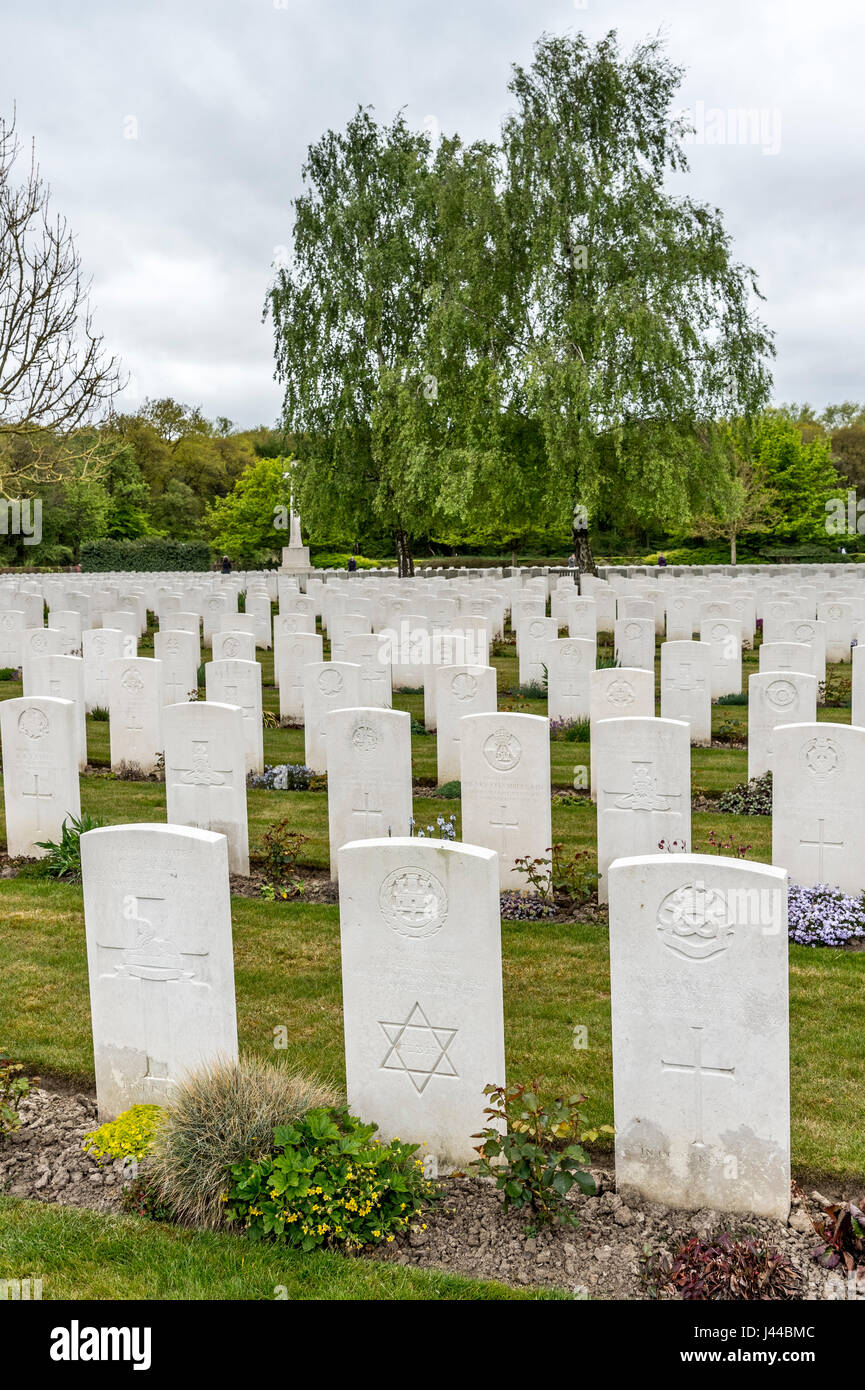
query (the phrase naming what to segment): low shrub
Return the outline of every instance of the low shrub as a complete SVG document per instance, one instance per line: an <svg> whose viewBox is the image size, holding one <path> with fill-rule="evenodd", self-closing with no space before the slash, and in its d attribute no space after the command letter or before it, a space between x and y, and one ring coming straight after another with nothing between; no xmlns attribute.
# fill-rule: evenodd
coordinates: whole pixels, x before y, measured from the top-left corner
<svg viewBox="0 0 865 1390"><path fill-rule="evenodd" d="M550 740L570 742L588 743L590 738L590 722L588 718L571 719L559 718L550 721Z"/></svg>
<svg viewBox="0 0 865 1390"><path fill-rule="evenodd" d="M82 572L129 571L207 571L210 567L210 549L205 542L192 541L188 542L161 537L145 537L133 539L106 538L81 542L79 558Z"/></svg>
<svg viewBox="0 0 865 1390"><path fill-rule="evenodd" d="M309 1110L300 1120L275 1128L272 1150L262 1157L232 1165L231 1180L225 1204L227 1219L241 1224L253 1239L276 1237L305 1251L327 1245L339 1245L351 1250L391 1241L410 1226L437 1189L423 1177L423 1163L415 1157L418 1146L394 1140L386 1145L372 1139L378 1127L351 1116L345 1107Z"/></svg>
<svg viewBox="0 0 865 1390"><path fill-rule="evenodd" d="M523 856L515 860L514 869L525 875L534 892L545 901L553 901L556 895L561 895L578 904L586 903L596 891L599 877L591 852L587 850L576 850L568 857L563 843L558 843L549 848L549 857L537 857Z"/></svg>
<svg viewBox="0 0 865 1390"><path fill-rule="evenodd" d="M492 1123L474 1138L480 1139L477 1168L482 1175L495 1178L496 1185L503 1194L505 1211L512 1207L530 1212L534 1223L530 1228L556 1224L575 1226L579 1224L575 1209L566 1199L574 1186L589 1196L596 1191L595 1181L584 1167L589 1161L581 1143L596 1140L600 1131L581 1131L582 1122L579 1107L586 1097L574 1095L543 1102L539 1079L527 1085L516 1083L506 1086L487 1085L483 1091L493 1102L484 1112ZM611 1127L605 1125L602 1130L611 1133Z"/></svg>
<svg viewBox="0 0 865 1390"><path fill-rule="evenodd" d="M712 734L713 741L730 744L740 744L745 742L747 732L745 724L737 720L724 720Z"/></svg>
<svg viewBox="0 0 865 1390"><path fill-rule="evenodd" d="M799 1277L791 1263L775 1249L759 1245L751 1239L735 1240L725 1233L709 1241L694 1237L682 1245L673 1253L663 1251L645 1259L644 1276L658 1294L662 1291L676 1293L683 1299L692 1301L787 1300L798 1297Z"/></svg>
<svg viewBox="0 0 865 1390"><path fill-rule="evenodd" d="M852 701L852 680L850 676L846 676L834 671L827 671L826 679L818 684L818 692L817 701L818 705L826 707L845 708L851 707Z"/></svg>
<svg viewBox="0 0 865 1390"><path fill-rule="evenodd" d="M418 720L412 715L410 726L410 736L429 736L430 732L426 728L423 722Z"/></svg>
<svg viewBox="0 0 865 1390"><path fill-rule="evenodd" d="M108 722L110 717L107 707L95 706L91 712L90 717L97 722Z"/></svg>
<svg viewBox="0 0 865 1390"><path fill-rule="evenodd" d="M19 1112L20 1101L32 1091L37 1090L39 1086L39 1078L35 1076L27 1076L22 1064L12 1062L10 1057L0 1048L0 1143L5 1135L18 1129L21 1123Z"/></svg>
<svg viewBox="0 0 865 1390"><path fill-rule="evenodd" d="M541 920L554 916L556 910L553 904L534 893L514 891L506 891L500 894L500 916L507 920Z"/></svg>
<svg viewBox="0 0 865 1390"><path fill-rule="evenodd" d="M791 883L788 889L788 933L790 940L797 944L810 946L841 947L853 940L865 938L865 895L855 898L844 894L840 888L819 884L811 887Z"/></svg>
<svg viewBox="0 0 865 1390"><path fill-rule="evenodd" d="M749 694L745 691L740 691L721 696L717 699L716 703L721 706L747 706L749 702Z"/></svg>
<svg viewBox="0 0 865 1390"><path fill-rule="evenodd" d="M0 681L6 681L17 680L21 678L21 672L20 668L4 667L0 669Z"/></svg>
<svg viewBox="0 0 865 1390"><path fill-rule="evenodd" d="M720 812L749 815L772 815L772 774L770 770L759 778L753 778L746 782L737 784L734 788L723 793L718 802L718 808Z"/></svg>
<svg viewBox="0 0 865 1390"><path fill-rule="evenodd" d="M435 796L444 799L461 799L461 782L458 780L451 780L435 788Z"/></svg>
<svg viewBox="0 0 865 1390"><path fill-rule="evenodd" d="M136 1104L124 1111L113 1120L86 1134L82 1146L83 1150L100 1163L104 1160L114 1161L118 1159L131 1158L141 1160L151 1147L158 1127L164 1117L164 1108L155 1104Z"/></svg>
<svg viewBox="0 0 865 1390"><path fill-rule="evenodd" d="M47 853L40 863L40 872L48 877L73 882L81 882L81 861L80 838L82 834L101 826L102 822L83 812L80 818L68 817L63 822L60 841L36 842L40 848L45 849Z"/></svg>
<svg viewBox="0 0 865 1390"><path fill-rule="evenodd" d="M237 1061L216 1062L196 1072L176 1087L167 1106L148 1158L152 1200L165 1205L183 1222L213 1229L225 1226L225 1199L234 1165L257 1160L271 1152L274 1132L279 1126L298 1121L310 1110L342 1104L342 1095L334 1085L248 1055Z"/></svg>
<svg viewBox="0 0 865 1390"><path fill-rule="evenodd" d="M297 874L300 854L309 837L302 833L291 829L290 818L285 818L264 834L255 854L260 861L265 872L278 882Z"/></svg>
<svg viewBox="0 0 865 1390"><path fill-rule="evenodd" d="M814 1224L821 1243L810 1253L825 1268L843 1270L848 1274L858 1269L857 1282L865 1275L865 1213L862 1209L865 1203L861 1198L858 1207L854 1202L827 1203Z"/></svg>

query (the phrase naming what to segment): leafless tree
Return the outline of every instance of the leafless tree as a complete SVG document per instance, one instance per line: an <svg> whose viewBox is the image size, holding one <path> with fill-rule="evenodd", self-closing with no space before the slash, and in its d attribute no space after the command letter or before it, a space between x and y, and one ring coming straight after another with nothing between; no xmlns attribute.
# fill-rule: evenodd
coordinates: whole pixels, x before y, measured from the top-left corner
<svg viewBox="0 0 865 1390"><path fill-rule="evenodd" d="M17 135L14 112L10 122L0 118L0 450L27 435L33 444L41 437L69 434L92 421L106 408L121 385L118 360L106 352L102 337L93 331L89 299L90 284L83 277L77 244L64 218L51 212L49 186L42 180L33 148L21 164L21 143Z"/></svg>

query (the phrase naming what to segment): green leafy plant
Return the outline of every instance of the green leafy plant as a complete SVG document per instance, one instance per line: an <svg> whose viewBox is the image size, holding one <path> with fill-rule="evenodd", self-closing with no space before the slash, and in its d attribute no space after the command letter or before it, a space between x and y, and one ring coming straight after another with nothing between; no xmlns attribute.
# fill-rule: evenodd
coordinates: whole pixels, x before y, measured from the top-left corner
<svg viewBox="0 0 865 1390"><path fill-rule="evenodd" d="M749 694L745 691L740 691L718 697L716 703L721 706L747 706L749 702Z"/></svg>
<svg viewBox="0 0 865 1390"><path fill-rule="evenodd" d="M49 877L74 882L81 882L81 863L80 838L82 834L99 827L103 823L84 812L80 818L68 817L63 822L60 841L37 842L38 846L48 851L40 866L42 872Z"/></svg>
<svg viewBox="0 0 865 1390"><path fill-rule="evenodd" d="M219 1061L192 1073L173 1090L146 1162L153 1182L153 1197L190 1225L214 1229L225 1225L225 1202L232 1166L248 1160L256 1161L272 1151L274 1129L302 1118L309 1110L338 1105L344 1101L339 1089L327 1082L256 1057L242 1056L239 1061Z"/></svg>
<svg viewBox="0 0 865 1390"><path fill-rule="evenodd" d="M106 707L96 706L91 712L90 717L96 722L109 722L109 711Z"/></svg>
<svg viewBox="0 0 865 1390"><path fill-rule="evenodd" d="M733 720L724 720L713 733L713 739L717 742L732 744L743 743L746 738L746 727L741 721Z"/></svg>
<svg viewBox="0 0 865 1390"><path fill-rule="evenodd" d="M813 1224L820 1239L819 1245L810 1253L826 1269L843 1269L848 1273L853 1270L865 1268L865 1220L864 1201L857 1205L852 1202L829 1203L824 1206L821 1214Z"/></svg>
<svg viewBox="0 0 865 1390"><path fill-rule="evenodd" d="M541 1099L539 1079L528 1084L488 1085L483 1090L493 1103L483 1111L492 1123L474 1137L483 1141L475 1148L480 1157L476 1166L483 1175L493 1177L503 1194L505 1207L530 1210L535 1226L557 1224L575 1226L579 1224L575 1209L566 1199L575 1185L585 1194L595 1194L595 1181L584 1167L589 1161L581 1143L596 1140L601 1130L583 1131L579 1107L586 1097L574 1095L545 1102ZM603 1126L601 1131L611 1133L610 1126Z"/></svg>
<svg viewBox="0 0 865 1390"><path fill-rule="evenodd" d="M850 708L852 701L852 678L827 669L826 679L819 683L817 702L820 706L842 708Z"/></svg>
<svg viewBox="0 0 865 1390"><path fill-rule="evenodd" d="M410 724L410 734L413 736L429 736L430 731L427 730L423 722L412 716Z"/></svg>
<svg viewBox="0 0 865 1390"><path fill-rule="evenodd" d="M150 1220L165 1223L174 1223L177 1219L176 1213L160 1194L159 1188L151 1173L143 1172L138 1174L129 1182L123 1185L121 1200L122 1211Z"/></svg>
<svg viewBox="0 0 865 1390"><path fill-rule="evenodd" d="M275 1128L272 1152L255 1161L246 1160L232 1166L225 1213L230 1220L242 1224L253 1239L274 1236L306 1251L331 1243L355 1249L392 1240L418 1217L425 1201L433 1196L436 1188L423 1177L423 1163L415 1158L418 1146L394 1140L387 1145L372 1139L378 1126L362 1123L344 1107L315 1109L294 1123Z"/></svg>
<svg viewBox="0 0 865 1390"><path fill-rule="evenodd" d="M287 817L265 833L258 851L258 856L262 861L266 872L279 883L290 877L297 878L299 857L304 845L308 842L309 837L290 828L290 821Z"/></svg>
<svg viewBox="0 0 865 1390"><path fill-rule="evenodd" d="M0 681L8 681L20 678L20 670L15 668L5 667L0 668Z"/></svg>
<svg viewBox="0 0 865 1390"><path fill-rule="evenodd" d="M521 856L514 861L514 870L526 876L533 891L546 900L553 900L558 893L580 903L588 901L596 891L599 878L590 850L575 850L569 857L563 843L558 843L549 848L548 857Z"/></svg>
<svg viewBox="0 0 865 1390"><path fill-rule="evenodd" d="M435 788L435 796L444 799L461 799L461 782L458 780L451 780Z"/></svg>
<svg viewBox="0 0 865 1390"><path fill-rule="evenodd" d="M164 1108L154 1104L136 1104L124 1111L113 1120L86 1134L82 1146L83 1150L99 1162L131 1157L141 1160L151 1147L158 1127L164 1117Z"/></svg>
<svg viewBox="0 0 865 1390"><path fill-rule="evenodd" d="M725 1233L709 1241L693 1237L674 1252L664 1251L643 1255L644 1277L656 1295L663 1291L677 1293L682 1299L698 1301L759 1300L786 1300L798 1297L799 1276L788 1260L776 1250L761 1246L749 1239L735 1240Z"/></svg>
<svg viewBox="0 0 865 1390"><path fill-rule="evenodd" d="M768 770L762 777L750 779L747 783L738 783L734 788L723 793L718 802L719 812L753 815L772 815L772 773Z"/></svg>
<svg viewBox="0 0 865 1390"><path fill-rule="evenodd" d="M22 1064L12 1062L10 1057L0 1048L0 1142L6 1134L16 1130L20 1127L19 1105L22 1098L38 1088L40 1079L36 1076L27 1076Z"/></svg>

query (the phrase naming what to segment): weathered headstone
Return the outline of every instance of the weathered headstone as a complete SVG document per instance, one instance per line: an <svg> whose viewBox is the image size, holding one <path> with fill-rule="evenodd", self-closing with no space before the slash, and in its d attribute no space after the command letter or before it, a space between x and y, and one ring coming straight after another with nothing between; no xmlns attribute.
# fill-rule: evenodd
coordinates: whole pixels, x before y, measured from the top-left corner
<svg viewBox="0 0 865 1390"><path fill-rule="evenodd" d="M602 719L638 716L653 717L655 712L654 671L632 668L615 667L596 670L591 676L590 737L592 749L591 764L591 798L596 799L597 784L594 751L595 728L598 721Z"/></svg>
<svg viewBox="0 0 865 1390"><path fill-rule="evenodd" d="M548 715L550 719L574 721L590 719L591 682L596 660L596 644L594 639L582 639L569 637L546 642L544 650L544 660L547 670L547 685Z"/></svg>
<svg viewBox="0 0 865 1390"><path fill-rule="evenodd" d="M549 720L535 715L490 713L464 716L460 725L460 740L462 841L498 851L501 889L520 889L527 886L526 874L514 867L517 857L541 858L549 856L552 840L551 822Z"/></svg>
<svg viewBox="0 0 865 1390"><path fill-rule="evenodd" d="M793 880L809 887L822 882L855 896L865 889L865 826L858 810L865 781L865 728L833 723L800 723L776 728L773 737L772 863L788 870Z"/></svg>
<svg viewBox="0 0 865 1390"><path fill-rule="evenodd" d="M168 823L194 827L225 835L228 842L229 868L232 873L248 876L249 868L245 738L242 712L238 706L205 701L167 705L163 712L165 755L166 810Z"/></svg>
<svg viewBox="0 0 865 1390"><path fill-rule="evenodd" d="M163 749L161 715L163 703L161 662L155 659L122 657L108 662L111 767L116 773L122 765L138 768L144 774L156 771Z"/></svg>
<svg viewBox="0 0 865 1390"><path fill-rule="evenodd" d="M684 721L690 725L690 743L707 747L711 742L711 649L706 642L682 641L665 641L661 646L661 717Z"/></svg>
<svg viewBox="0 0 865 1390"><path fill-rule="evenodd" d="M247 772L259 774L263 771L263 730L261 666L257 661L223 660L205 664L206 698L215 702L238 705L243 710Z"/></svg>
<svg viewBox="0 0 865 1390"><path fill-rule="evenodd" d="M337 852L342 845L354 840L380 838L389 834L409 835L412 812L411 719L407 712L357 707L335 710L326 716L327 727L326 740L330 861L331 879L337 879Z"/></svg>

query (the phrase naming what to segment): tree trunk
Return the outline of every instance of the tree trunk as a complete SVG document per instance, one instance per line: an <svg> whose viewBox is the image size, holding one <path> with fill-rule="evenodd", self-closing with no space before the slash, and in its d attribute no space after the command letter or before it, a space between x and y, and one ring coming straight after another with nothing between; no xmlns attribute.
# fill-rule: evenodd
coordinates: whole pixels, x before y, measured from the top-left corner
<svg viewBox="0 0 865 1390"><path fill-rule="evenodd" d="M409 537L403 529L399 528L394 532L398 565L397 569L398 577L412 577L414 573L414 563L411 555Z"/></svg>
<svg viewBox="0 0 865 1390"><path fill-rule="evenodd" d="M731 565L735 566L737 563L737 537L735 531L731 536L730 549L731 547Z"/></svg>
<svg viewBox="0 0 865 1390"><path fill-rule="evenodd" d="M575 526L573 530L573 544L577 573L590 573L597 576L597 571L592 552L587 527L581 527Z"/></svg>

